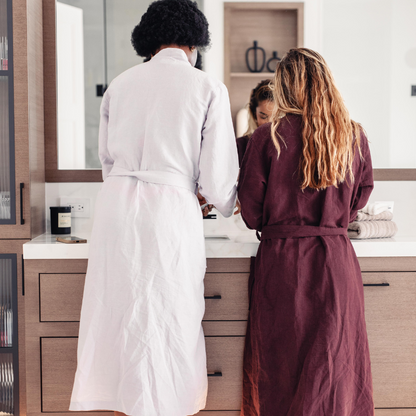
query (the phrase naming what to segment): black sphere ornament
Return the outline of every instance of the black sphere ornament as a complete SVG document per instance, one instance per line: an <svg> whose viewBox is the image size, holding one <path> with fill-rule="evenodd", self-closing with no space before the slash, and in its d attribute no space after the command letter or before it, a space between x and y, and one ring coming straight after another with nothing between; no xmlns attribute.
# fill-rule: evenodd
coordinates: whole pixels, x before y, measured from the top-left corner
<svg viewBox="0 0 416 416"><path fill-rule="evenodd" d="M275 72L276 67L278 62L282 61L280 60L282 59L278 57L277 52L278 51L273 51L272 59L271 57L267 62L267 68L269 72ZM276 61L276 62L273 68L271 68L270 64L274 62L272 61Z"/></svg>
<svg viewBox="0 0 416 416"><path fill-rule="evenodd" d="M250 72L255 73L262 72L263 69L265 65L266 58L266 54L264 49L258 46L258 42L257 41L253 41L253 47L248 48L246 52L246 63L247 67ZM250 64L250 60L249 57L250 51L253 51L254 60L254 64L253 68ZM262 54L261 58L257 55Z"/></svg>

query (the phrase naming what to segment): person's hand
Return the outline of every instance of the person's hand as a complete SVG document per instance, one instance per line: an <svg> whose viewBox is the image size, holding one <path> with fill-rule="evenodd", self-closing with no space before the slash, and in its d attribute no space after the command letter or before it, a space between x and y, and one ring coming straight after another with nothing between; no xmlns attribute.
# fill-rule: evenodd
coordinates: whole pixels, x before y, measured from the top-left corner
<svg viewBox="0 0 416 416"><path fill-rule="evenodd" d="M201 207L205 205L205 207L201 209L204 217L208 215L212 210L215 207L211 204L208 204L205 198L198 192L197 196L199 203Z"/></svg>
<svg viewBox="0 0 416 416"><path fill-rule="evenodd" d="M236 201L236 208L237 208L235 212L234 211L234 215L239 215L237 214L241 213L241 205L238 199Z"/></svg>

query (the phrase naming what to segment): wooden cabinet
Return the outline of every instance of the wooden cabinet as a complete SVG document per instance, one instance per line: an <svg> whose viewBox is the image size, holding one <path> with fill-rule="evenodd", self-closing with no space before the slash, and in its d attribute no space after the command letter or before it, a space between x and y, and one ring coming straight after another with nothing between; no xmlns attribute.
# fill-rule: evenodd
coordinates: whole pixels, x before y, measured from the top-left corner
<svg viewBox="0 0 416 416"><path fill-rule="evenodd" d="M0 414L25 414L26 410L25 403L25 345L24 338L25 334L24 319L24 290L22 278L22 244L29 240L0 240Z"/></svg>
<svg viewBox="0 0 416 416"><path fill-rule="evenodd" d="M82 294L87 264L87 260L25 260L27 385L28 415L57 414L67 413L76 365L76 349ZM365 259L360 259L365 287L366 317L372 366L376 416L416 416L416 258ZM205 283L206 309L203 324L206 342L209 389L206 409L201 412L201 416L238 416L240 407L242 386L242 361L248 309L247 290L250 263L249 259L209 259ZM96 415L106 412L91 412Z"/></svg>
<svg viewBox="0 0 416 416"><path fill-rule="evenodd" d="M26 260L25 264L26 304L26 315L27 381L28 415L38 415L45 413L58 415L68 411L76 365L77 340L83 289L87 264L87 260ZM250 263L249 259L209 259L205 282L206 309L203 325L206 341L208 379L209 391L206 409L200 413L204 416L238 416L241 403L242 379L242 361L248 309L247 291ZM105 414L105 412L93 412L93 414Z"/></svg>
<svg viewBox="0 0 416 416"><path fill-rule="evenodd" d="M367 330L370 346L375 404L380 408L395 408L399 407L416 408L416 272L372 272L363 274L363 281L365 285L385 284L385 286L365 286L365 297Z"/></svg>
<svg viewBox="0 0 416 416"><path fill-rule="evenodd" d="M8 70L0 72L0 153L0 239L13 239L32 238L45 232L45 192L43 114L43 64L42 25L42 1L9 0L0 2L7 10L0 10L0 27L3 22L3 18L7 15L9 54ZM8 200L7 206L3 203Z"/></svg>

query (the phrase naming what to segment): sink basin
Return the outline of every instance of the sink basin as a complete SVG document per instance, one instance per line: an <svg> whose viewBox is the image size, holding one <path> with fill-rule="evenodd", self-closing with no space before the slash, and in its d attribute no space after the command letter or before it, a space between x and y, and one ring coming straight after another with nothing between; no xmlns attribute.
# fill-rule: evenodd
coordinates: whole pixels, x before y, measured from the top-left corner
<svg viewBox="0 0 416 416"><path fill-rule="evenodd" d="M231 239L226 235L207 235L206 234L205 239L211 241L217 241L215 240L222 241L228 241Z"/></svg>

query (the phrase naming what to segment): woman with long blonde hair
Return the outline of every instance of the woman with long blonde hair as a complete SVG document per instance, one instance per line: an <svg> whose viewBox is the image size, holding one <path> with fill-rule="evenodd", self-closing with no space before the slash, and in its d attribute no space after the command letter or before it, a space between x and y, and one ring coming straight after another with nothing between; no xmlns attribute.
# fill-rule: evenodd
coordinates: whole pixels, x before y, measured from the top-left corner
<svg viewBox="0 0 416 416"><path fill-rule="evenodd" d="M261 241L249 281L250 309L244 357L243 416L372 416L374 412L370 360L364 312L363 286L360 269L354 250L347 236L348 223L355 219L358 210L365 206L373 188L372 168L368 142L362 127L351 119L326 62L318 53L305 48L291 49L278 65L272 85L275 106L271 122L258 128L251 137L241 168L238 190L242 216L248 227L261 232Z"/></svg>

